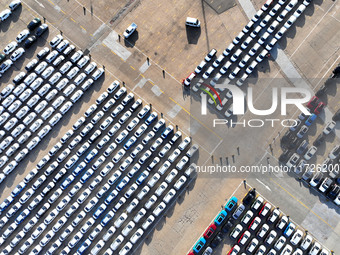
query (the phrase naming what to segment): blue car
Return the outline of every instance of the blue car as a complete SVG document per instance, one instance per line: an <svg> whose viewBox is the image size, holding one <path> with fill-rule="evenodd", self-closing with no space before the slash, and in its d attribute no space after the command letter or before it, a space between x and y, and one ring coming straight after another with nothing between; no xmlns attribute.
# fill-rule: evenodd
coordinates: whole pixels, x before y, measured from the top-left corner
<svg viewBox="0 0 340 255"><path fill-rule="evenodd" d="M136 181L137 184L140 185L142 184L149 175L149 172L148 171L144 171L144 172L140 174Z"/></svg>
<svg viewBox="0 0 340 255"><path fill-rule="evenodd" d="M105 204L101 204L99 208L98 206L98 209L93 213L93 217L94 219L98 219L102 213L106 210L107 206Z"/></svg>
<svg viewBox="0 0 340 255"><path fill-rule="evenodd" d="M237 198L233 196L227 203L225 206L225 210L228 211L232 211L232 210L237 204L238 200Z"/></svg>
<svg viewBox="0 0 340 255"><path fill-rule="evenodd" d="M93 151L92 149L86 157L84 161L87 163L88 163L92 160L93 160L94 157L98 154L98 150L97 149L93 149Z"/></svg>
<svg viewBox="0 0 340 255"><path fill-rule="evenodd" d="M224 210L222 210L215 219L214 221L215 225L220 226L218 225L222 225L220 224L225 220L227 216L227 212Z"/></svg>
<svg viewBox="0 0 340 255"><path fill-rule="evenodd" d="M83 161L82 163L78 164L76 168L74 169L72 173L75 177L81 173L81 171L85 169L86 165Z"/></svg>
<svg viewBox="0 0 340 255"><path fill-rule="evenodd" d="M12 197L14 197L18 196L21 192L26 186L26 184L18 184L15 188L11 193Z"/></svg>
<svg viewBox="0 0 340 255"><path fill-rule="evenodd" d="M194 245L193 250L195 253L199 253L203 248L205 246L206 242L205 238L201 237L198 242Z"/></svg>
<svg viewBox="0 0 340 255"><path fill-rule="evenodd" d="M70 174L62 183L60 186L62 189L63 190L64 190L73 182L75 178L74 176Z"/></svg>
<svg viewBox="0 0 340 255"><path fill-rule="evenodd" d="M109 205L115 198L118 194L117 190L113 190L106 198L104 202L106 205Z"/></svg>
<svg viewBox="0 0 340 255"><path fill-rule="evenodd" d="M309 127L314 122L317 117L317 115L313 113L314 114L311 114L305 122L305 125Z"/></svg>
<svg viewBox="0 0 340 255"><path fill-rule="evenodd" d="M82 176L80 180L80 181L83 185L93 174L95 172L91 169L88 169Z"/></svg>
<svg viewBox="0 0 340 255"><path fill-rule="evenodd" d="M145 121L146 124L149 125L154 121L157 119L158 115L156 112L152 112L150 115Z"/></svg>
<svg viewBox="0 0 340 255"><path fill-rule="evenodd" d="M15 199L11 196L10 196L4 200L0 205L0 212L4 211L13 201Z"/></svg>
<svg viewBox="0 0 340 255"><path fill-rule="evenodd" d="M126 151L130 149L137 140L138 139L134 136L133 136L123 145L125 146L123 146Z"/></svg>
<svg viewBox="0 0 340 255"><path fill-rule="evenodd" d="M105 215L100 224L104 227L108 224L113 217L114 217L115 214L112 210L110 211Z"/></svg>
<svg viewBox="0 0 340 255"><path fill-rule="evenodd" d="M296 227L294 223L290 222L284 231L284 235L288 237L292 235L292 234L295 230Z"/></svg>

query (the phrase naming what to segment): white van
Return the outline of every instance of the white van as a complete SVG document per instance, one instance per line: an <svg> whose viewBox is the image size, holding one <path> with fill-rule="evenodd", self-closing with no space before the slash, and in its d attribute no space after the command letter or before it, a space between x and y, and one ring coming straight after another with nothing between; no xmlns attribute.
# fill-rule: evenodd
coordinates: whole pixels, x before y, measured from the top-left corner
<svg viewBox="0 0 340 255"><path fill-rule="evenodd" d="M186 19L186 23L184 23L188 26L195 27L200 27L200 22L199 20L195 18L187 17Z"/></svg>

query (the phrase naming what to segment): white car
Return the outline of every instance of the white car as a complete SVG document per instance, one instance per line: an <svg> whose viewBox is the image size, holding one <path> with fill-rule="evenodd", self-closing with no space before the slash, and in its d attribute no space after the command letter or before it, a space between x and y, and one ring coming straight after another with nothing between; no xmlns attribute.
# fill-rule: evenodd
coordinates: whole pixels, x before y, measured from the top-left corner
<svg viewBox="0 0 340 255"><path fill-rule="evenodd" d="M144 231L140 228L131 236L130 241L132 244L133 244L137 243L141 236L143 235Z"/></svg>
<svg viewBox="0 0 340 255"><path fill-rule="evenodd" d="M77 86L82 83L85 79L87 77L85 73L80 73L74 80L74 84Z"/></svg>
<svg viewBox="0 0 340 255"><path fill-rule="evenodd" d="M311 235L307 234L306 235L300 245L300 248L305 251L312 245L313 241L313 237Z"/></svg>
<svg viewBox="0 0 340 255"><path fill-rule="evenodd" d="M303 13L306 8L306 5L302 4L302 6L301 4L293 14L297 19L302 13Z"/></svg>
<svg viewBox="0 0 340 255"><path fill-rule="evenodd" d="M72 63L76 63L83 55L83 52L80 50L79 50L73 54L70 59Z"/></svg>
<svg viewBox="0 0 340 255"><path fill-rule="evenodd" d="M98 65L94 62L91 62L84 70L85 74L89 75L97 66Z"/></svg>
<svg viewBox="0 0 340 255"><path fill-rule="evenodd" d="M53 74L52 77L47 81L52 85L53 85L57 82L59 81L59 80L62 76L63 75L59 72L57 72Z"/></svg>
<svg viewBox="0 0 340 255"><path fill-rule="evenodd" d="M83 95L83 91L81 90L77 90L72 96L70 99L71 102L74 103L78 101L81 97Z"/></svg>
<svg viewBox="0 0 340 255"><path fill-rule="evenodd" d="M30 33L28 29L24 29L24 30L20 32L16 38L16 40L19 44L20 43L25 40Z"/></svg>
<svg viewBox="0 0 340 255"><path fill-rule="evenodd" d="M183 186L187 179L185 176L181 176L178 180L174 185L174 187L177 191L181 189L182 185Z"/></svg>
<svg viewBox="0 0 340 255"><path fill-rule="evenodd" d="M15 41L10 42L6 47L5 47L3 51L5 54L6 55L8 55L15 50L18 45L19 44Z"/></svg>
<svg viewBox="0 0 340 255"><path fill-rule="evenodd" d="M63 36L62 35L58 35L54 37L50 42L51 43L49 43L52 48L56 47L63 39Z"/></svg>
<svg viewBox="0 0 340 255"><path fill-rule="evenodd" d="M72 66L72 62L68 61L62 65L59 70L60 73L64 74L69 71Z"/></svg>
<svg viewBox="0 0 340 255"><path fill-rule="evenodd" d="M97 80L100 78L105 71L103 68L99 68L92 74L91 78L96 81Z"/></svg>
<svg viewBox="0 0 340 255"><path fill-rule="evenodd" d="M57 45L56 50L59 52L61 52L69 46L69 41L67 40L62 40L59 44L58 41L59 41L61 37L59 36L58 38L58 35L56 41L51 44L53 44Z"/></svg>
<svg viewBox="0 0 340 255"><path fill-rule="evenodd" d="M10 57L10 58L13 62L19 59L25 52L25 50L21 47L19 48L13 52L13 53Z"/></svg>
<svg viewBox="0 0 340 255"><path fill-rule="evenodd" d="M52 63L57 57L59 54L56 50L55 50L51 52L47 55L45 59L48 63Z"/></svg>
<svg viewBox="0 0 340 255"><path fill-rule="evenodd" d="M298 17L292 16L286 21L286 24L285 22L284 27L288 29L293 25L297 18Z"/></svg>
<svg viewBox="0 0 340 255"><path fill-rule="evenodd" d="M66 75L66 77L70 80L74 78L78 73L80 70L78 67L73 67Z"/></svg>
<svg viewBox="0 0 340 255"><path fill-rule="evenodd" d="M137 29L137 25L134 23L133 23L124 31L123 35L126 39L130 37L133 32Z"/></svg>
<svg viewBox="0 0 340 255"><path fill-rule="evenodd" d="M282 27L275 35L274 37L278 40L282 38L282 37L285 33L287 30L287 28L286 27Z"/></svg>
<svg viewBox="0 0 340 255"><path fill-rule="evenodd" d="M63 79L59 81L59 82L55 87L59 90L57 91L61 91L69 82L70 81L66 78L63 78Z"/></svg>
<svg viewBox="0 0 340 255"><path fill-rule="evenodd" d="M291 0L288 4L287 6L286 4L285 10L290 11L291 11L298 2L298 0Z"/></svg>
<svg viewBox="0 0 340 255"><path fill-rule="evenodd" d="M82 57L77 63L77 66L80 68L82 68L89 62L90 58L91 57L86 56Z"/></svg>
<svg viewBox="0 0 340 255"><path fill-rule="evenodd" d="M120 234L112 243L110 246L110 248L114 251L118 249L118 248L124 240L124 237Z"/></svg>

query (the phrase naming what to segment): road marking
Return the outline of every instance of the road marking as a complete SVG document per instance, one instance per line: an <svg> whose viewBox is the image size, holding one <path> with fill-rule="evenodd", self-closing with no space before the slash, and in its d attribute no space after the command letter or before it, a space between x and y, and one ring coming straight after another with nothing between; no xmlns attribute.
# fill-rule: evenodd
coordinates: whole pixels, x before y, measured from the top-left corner
<svg viewBox="0 0 340 255"><path fill-rule="evenodd" d="M261 184L267 189L270 191L272 190L266 185L258 179L256 178L257 181Z"/></svg>
<svg viewBox="0 0 340 255"><path fill-rule="evenodd" d="M76 23L76 21L72 18L69 19Z"/></svg>
<svg viewBox="0 0 340 255"><path fill-rule="evenodd" d="M130 64L130 68L132 68L133 70L137 70L132 66Z"/></svg>
<svg viewBox="0 0 340 255"><path fill-rule="evenodd" d="M309 211L311 212L317 217L331 228L334 230L335 230L331 225L317 214L310 208L297 198L284 188L278 183L276 182L271 178L269 178L271 181L283 190L289 195L293 198Z"/></svg>
<svg viewBox="0 0 340 255"><path fill-rule="evenodd" d="M334 6L337 2L336 0L320 19L314 27L310 31L308 34L303 40L293 53L292 52L291 57L294 56L294 55L297 51L307 39L312 33L321 22Z"/></svg>
<svg viewBox="0 0 340 255"><path fill-rule="evenodd" d="M85 31L87 30L82 26L80 25L81 28Z"/></svg>
<svg viewBox="0 0 340 255"><path fill-rule="evenodd" d="M40 6L40 7L45 8L45 6L37 0L34 1Z"/></svg>
<svg viewBox="0 0 340 255"><path fill-rule="evenodd" d="M223 139L212 130L203 123L189 112L189 111L175 101L173 98L169 97L170 100L174 102L174 103L178 105L188 114L197 121L204 127L211 132L216 136L222 141Z"/></svg>
<svg viewBox="0 0 340 255"><path fill-rule="evenodd" d="M47 0L54 6L55 5L51 0Z"/></svg>
<svg viewBox="0 0 340 255"><path fill-rule="evenodd" d="M66 14L61 8L60 10L65 16Z"/></svg>
<svg viewBox="0 0 340 255"><path fill-rule="evenodd" d="M115 55L117 55L112 49L111 52Z"/></svg>

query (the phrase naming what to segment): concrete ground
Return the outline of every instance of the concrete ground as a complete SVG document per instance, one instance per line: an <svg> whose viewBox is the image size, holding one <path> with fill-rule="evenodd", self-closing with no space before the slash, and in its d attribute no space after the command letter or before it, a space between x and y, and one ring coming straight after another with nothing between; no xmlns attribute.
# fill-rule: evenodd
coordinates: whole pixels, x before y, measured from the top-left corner
<svg viewBox="0 0 340 255"><path fill-rule="evenodd" d="M201 146L198 165L214 165L219 162L232 164L236 166L265 164L268 156L273 163L279 152L278 139L273 140L283 128L279 125L257 129L239 127L229 128L228 132L212 130L210 121L220 115L213 110L214 114L205 119L201 118L197 106L199 102L198 94L189 94L182 90L180 80L186 77L204 57L211 48L216 48L219 55L248 21L247 15L250 11L237 1L237 5L219 14L204 1L125 1L115 1L109 4L105 1L25 0L19 17L16 16L1 24L0 44L2 48L18 34L34 16L45 17L51 29L46 39L50 39L60 31L80 48L84 50L89 50L94 60L106 67L105 81L88 92L83 101L78 103L66 117L36 150L36 154L23 162L2 186L1 200L8 196L13 187L20 181L70 126L71 120L79 117L102 91L116 78L125 82L126 86L149 103L153 104L155 109L163 113L167 120L179 126L183 131L192 135L195 141ZM266 89L271 85L273 79L278 80L277 84L288 84L293 85L285 68L292 66L305 80L311 88L319 88L322 78L327 77L339 60L339 5L338 1L314 1L314 5L308 7L306 11L279 44L289 58L281 61L274 52L270 59L261 63L249 83L254 89L259 108L268 106L270 91ZM232 175L222 176L209 176L202 172L186 193L168 214L163 224L159 224L154 232L140 249L140 254L183 254L188 251L225 201L237 187L244 176ZM248 178L248 183L256 188L266 197L319 239L330 249L337 251L336 245L340 231L334 222L340 212L330 202L326 203L323 198L309 193L311 191L292 178L280 177L272 180L267 178ZM198 17L202 24L200 31L195 31L185 28L184 21L186 16ZM138 31L127 42L120 36L124 30L132 21L138 23ZM1 79L2 87L21 70L28 61L27 57ZM339 107L338 93L332 93L327 98L330 111L334 113ZM335 137L328 144L323 154L318 155L317 160L324 158L331 145L340 141ZM311 140L322 128L323 121L318 121L315 130L311 130ZM27 55L31 58L45 44L39 42L39 46ZM254 1L256 11L260 7L263 1ZM289 118L298 114L292 108L289 112ZM253 118L248 112L243 119ZM282 118L276 112L272 118ZM8 3L1 2L1 10ZM273 156L269 149L269 143L273 148ZM327 233L331 233L330 237L326 238Z"/></svg>

